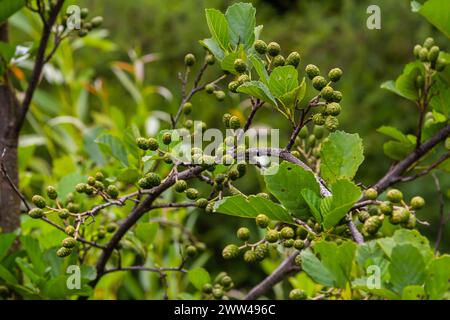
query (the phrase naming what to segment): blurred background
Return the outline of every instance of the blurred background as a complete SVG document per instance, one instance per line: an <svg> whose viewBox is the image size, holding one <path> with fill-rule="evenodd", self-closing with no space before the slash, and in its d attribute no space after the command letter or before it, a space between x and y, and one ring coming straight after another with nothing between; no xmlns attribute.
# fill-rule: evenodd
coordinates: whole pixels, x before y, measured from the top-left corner
<svg viewBox="0 0 450 320"><path fill-rule="evenodd" d="M167 126L168 113L175 111L179 104L181 94L178 73L183 70L183 56L190 51L200 57L205 53L197 41L209 36L203 8L213 7L223 10L236 1L216 0L173 0L167 1L145 0L124 1L120 0L85 0L71 2L89 8L93 15L102 15L105 21L102 29L84 38L65 43L45 73L46 80L37 93L34 105L21 139L21 187L29 195L73 172L87 159L91 166L105 164L106 160L91 142L102 128L120 134L133 122L150 135ZM366 185L376 182L392 163L383 153L383 143L388 140L375 130L383 125L393 125L408 133L414 133L418 118L418 111L414 104L380 88L382 82L398 77L405 64L413 60L412 47L432 35L440 47L448 52L448 41L421 16L411 12L409 0L257 0L252 2L257 9L257 22L264 25L262 40L279 42L285 55L294 50L302 54L301 73L307 64L314 63L324 72L333 67L340 67L344 72L343 80L338 84L338 90L343 91L341 129L351 133L359 133L364 142L366 160L360 168L357 180ZM207 270L228 270L239 285L252 285L264 275L264 267L248 272L243 265L241 270L233 270L232 263L225 262L219 257L223 246L233 241L236 227L248 222L228 217L209 216L200 214L196 226L196 233L202 241L207 242L212 259L205 259ZM422 232L433 240L436 236L439 212L434 183L432 177L423 177L411 184L399 186L408 198L422 194L428 204L418 217L431 223L429 227L420 227ZM231 111L245 115L247 111L236 97L227 97L225 102L217 102L213 97L202 94L195 97L193 118L205 121L209 127L222 128L221 121L222 114ZM38 21L28 12L23 11L12 18L12 41L18 43L37 40ZM267 108L256 117L255 123L281 129L283 139L287 140L289 132L282 117ZM373 3L381 7L381 30L370 30L366 27L367 7ZM239 186L248 193L257 193L262 186L254 171L250 172L250 177L241 181ZM442 250L449 251L450 226L447 227L442 246ZM438 172L444 192L450 188L450 179ZM206 78L214 79L220 74L218 68L211 68Z"/></svg>

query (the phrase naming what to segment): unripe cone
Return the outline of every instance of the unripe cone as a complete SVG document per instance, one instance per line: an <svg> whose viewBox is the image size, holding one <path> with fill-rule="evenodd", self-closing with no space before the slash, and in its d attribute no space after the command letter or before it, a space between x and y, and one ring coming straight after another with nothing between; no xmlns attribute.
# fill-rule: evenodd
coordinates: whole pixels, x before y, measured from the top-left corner
<svg viewBox="0 0 450 320"><path fill-rule="evenodd" d="M46 203L45 199L41 196L37 195L35 195L32 197L32 201L35 206L41 209L42 209L46 207Z"/></svg>
<svg viewBox="0 0 450 320"><path fill-rule="evenodd" d="M257 40L254 45L255 51L259 53L260 54L265 54L267 51L267 44L262 40Z"/></svg>
<svg viewBox="0 0 450 320"><path fill-rule="evenodd" d="M311 79L311 80L317 76L321 75L320 74L320 71L318 67L312 64L308 64L305 69L305 71L309 79Z"/></svg>
<svg viewBox="0 0 450 320"><path fill-rule="evenodd" d="M236 59L234 62L234 68L236 72L240 73L244 73L246 71L247 67L245 61L241 59Z"/></svg>
<svg viewBox="0 0 450 320"><path fill-rule="evenodd" d="M382 202L379 206L379 208L382 214L387 215L391 215L393 210L391 203L386 201L387 202Z"/></svg>
<svg viewBox="0 0 450 320"><path fill-rule="evenodd" d="M212 94L215 90L215 86L212 84L208 84L205 86L205 90L208 94Z"/></svg>
<svg viewBox="0 0 450 320"><path fill-rule="evenodd" d="M298 250L302 250L303 249L305 245L304 246L304 241L303 241L299 239L298 239L294 241L294 248Z"/></svg>
<svg viewBox="0 0 450 320"><path fill-rule="evenodd" d="M198 251L197 253L197 248L195 246L191 245L186 248L186 252L189 257L193 257L197 255Z"/></svg>
<svg viewBox="0 0 450 320"><path fill-rule="evenodd" d="M189 115L192 111L192 103L188 102L186 102L183 106L182 110L185 115Z"/></svg>
<svg viewBox="0 0 450 320"><path fill-rule="evenodd" d="M46 192L47 190L47 195L50 199L55 200L58 196L57 192L55 188L51 186L48 186Z"/></svg>
<svg viewBox="0 0 450 320"><path fill-rule="evenodd" d="M331 81L335 82L339 81L342 76L343 73L341 69L339 68L335 68L331 70L330 71L328 75L328 76Z"/></svg>
<svg viewBox="0 0 450 320"><path fill-rule="evenodd" d="M337 102L339 103L342 99L342 93L339 91L334 91L332 97L332 102Z"/></svg>
<svg viewBox="0 0 450 320"><path fill-rule="evenodd" d="M297 52L294 52L290 53L286 60L286 65L291 65L297 68L300 62L301 58L300 54Z"/></svg>
<svg viewBox="0 0 450 320"><path fill-rule="evenodd" d="M317 113L313 115L312 118L313 123L318 126L323 126L325 123L325 118L321 113Z"/></svg>
<svg viewBox="0 0 450 320"><path fill-rule="evenodd" d="M196 61L196 59L194 55L190 53L186 55L184 61L186 66L190 66L189 67L194 65Z"/></svg>
<svg viewBox="0 0 450 320"><path fill-rule="evenodd" d="M66 209L61 209L61 211L59 211L58 216L62 219L67 219L70 215L69 211Z"/></svg>
<svg viewBox="0 0 450 320"><path fill-rule="evenodd" d="M373 216L369 218L364 222L364 228L366 232L370 234L374 234L377 233L382 224L382 222L378 216Z"/></svg>
<svg viewBox="0 0 450 320"><path fill-rule="evenodd" d="M327 84L327 82L325 78L321 76L317 76L312 79L312 81L313 87L317 90L322 90Z"/></svg>
<svg viewBox="0 0 450 320"><path fill-rule="evenodd" d="M148 140L142 137L140 137L136 139L136 143L139 149L143 150L147 150L149 149Z"/></svg>
<svg viewBox="0 0 450 320"><path fill-rule="evenodd" d="M223 91L215 91L214 93L216 98L218 101L222 101L225 100L226 96L225 92Z"/></svg>
<svg viewBox="0 0 450 320"><path fill-rule="evenodd" d="M281 49L279 44L275 42L272 42L268 44L267 51L270 56L274 57L280 54Z"/></svg>
<svg viewBox="0 0 450 320"><path fill-rule="evenodd" d="M358 215L358 220L362 223L366 222L365 221L371 217L369 213L366 211L360 211Z"/></svg>
<svg viewBox="0 0 450 320"><path fill-rule="evenodd" d="M327 85L328 86L323 87L321 91L321 97L327 101L331 101L333 96L333 93L334 91L332 87Z"/></svg>
<svg viewBox="0 0 450 320"><path fill-rule="evenodd" d="M424 44L424 48L429 49L435 44L435 42L433 38L431 37L429 37L425 39Z"/></svg>
<svg viewBox="0 0 450 320"><path fill-rule="evenodd" d="M265 259L269 252L268 245L266 244L260 244L255 248L254 253L255 251L256 260L261 261Z"/></svg>
<svg viewBox="0 0 450 320"><path fill-rule="evenodd" d="M33 208L35 209L31 209L28 213L29 216L34 219L38 219L43 217L44 215L44 213L42 209L38 208Z"/></svg>
<svg viewBox="0 0 450 320"><path fill-rule="evenodd" d="M268 230L265 236L265 239L270 243L274 243L278 241L279 239L279 234L277 230L271 229L272 230Z"/></svg>
<svg viewBox="0 0 450 320"><path fill-rule="evenodd" d="M232 116L229 120L229 125L231 129L239 129L241 125L240 120L237 116Z"/></svg>
<svg viewBox="0 0 450 320"><path fill-rule="evenodd" d="M152 151L156 151L159 147L158 141L154 138L149 138L147 142L150 150Z"/></svg>
<svg viewBox="0 0 450 320"><path fill-rule="evenodd" d="M298 289L293 289L289 294L289 299L296 300L305 300L307 297L306 293L302 290Z"/></svg>
<svg viewBox="0 0 450 320"><path fill-rule="evenodd" d="M249 239L250 237L250 230L248 228L242 227L238 229L236 234L239 239L245 241Z"/></svg>
<svg viewBox="0 0 450 320"><path fill-rule="evenodd" d="M106 190L106 193L113 199L117 199L119 195L119 191L117 187L114 185L109 185Z"/></svg>
<svg viewBox="0 0 450 320"><path fill-rule="evenodd" d="M440 48L438 46L434 46L429 50L428 55L428 61L432 62L436 62L438 58L440 52Z"/></svg>
<svg viewBox="0 0 450 320"><path fill-rule="evenodd" d="M63 258L69 256L72 252L72 250L68 248L63 247L59 249L58 249L56 253L57 256L61 258Z"/></svg>
<svg viewBox="0 0 450 320"><path fill-rule="evenodd" d="M387 192L387 196L388 200L394 203L398 203L403 200L403 196L402 192L397 189L392 189Z"/></svg>
<svg viewBox="0 0 450 320"><path fill-rule="evenodd" d="M257 226L261 228L265 228L269 225L270 221L268 217L267 216L263 214L258 214L255 219Z"/></svg>
<svg viewBox="0 0 450 320"><path fill-rule="evenodd" d="M273 58L272 62L272 66L275 68L280 66L284 66L285 64L285 58L281 55L277 55L277 56Z"/></svg>
<svg viewBox="0 0 450 320"><path fill-rule="evenodd" d="M339 115L341 112L341 107L338 103L334 102L330 102L326 107L325 111L328 115L335 116Z"/></svg>
<svg viewBox="0 0 450 320"><path fill-rule="evenodd" d="M281 237L285 239L290 239L294 237L295 235L294 230L290 227L283 227L281 231L280 232Z"/></svg>
<svg viewBox="0 0 450 320"><path fill-rule="evenodd" d="M67 237L69 238L65 238L62 242L62 246L66 248L72 248L76 246L77 241L72 237Z"/></svg>
<svg viewBox="0 0 450 320"><path fill-rule="evenodd" d="M65 229L65 233L70 236L73 236L75 232L75 228L72 226L67 226Z"/></svg>
<svg viewBox="0 0 450 320"><path fill-rule="evenodd" d="M410 202L411 207L415 210L418 210L424 207L425 205L425 201L422 197L418 196L411 198L411 204Z"/></svg>
<svg viewBox="0 0 450 320"><path fill-rule="evenodd" d="M244 261L248 263L252 263L256 261L257 259L257 257L254 251L253 250L249 250L244 253Z"/></svg>
<svg viewBox="0 0 450 320"><path fill-rule="evenodd" d="M329 131L333 132L338 128L339 124L339 122L337 118L333 116L328 116L325 121L325 126Z"/></svg>
<svg viewBox="0 0 450 320"><path fill-rule="evenodd" d="M222 255L224 259L230 259L235 258L239 255L240 251L238 247L236 245L232 244L230 244L225 247L222 252Z"/></svg>
<svg viewBox="0 0 450 320"><path fill-rule="evenodd" d="M198 190L194 188L190 188L186 190L186 195L188 199L194 200L198 198L199 194Z"/></svg>
<svg viewBox="0 0 450 320"><path fill-rule="evenodd" d="M201 199L197 199L195 203L196 207L203 209L207 207L208 203L209 203L207 199L203 198L199 198Z"/></svg>
<svg viewBox="0 0 450 320"><path fill-rule="evenodd" d="M373 188L368 188L370 189L365 190L364 195L368 200L376 200L378 196L378 194L377 190Z"/></svg>
<svg viewBox="0 0 450 320"><path fill-rule="evenodd" d="M184 192L187 188L187 184L186 181L182 180L178 180L175 184L174 187L176 192L180 193Z"/></svg>
<svg viewBox="0 0 450 320"><path fill-rule="evenodd" d="M426 62L428 59L428 50L426 48L422 48L419 53L419 59L424 62Z"/></svg>
<svg viewBox="0 0 450 320"><path fill-rule="evenodd" d="M93 28L97 28L101 26L103 23L103 17L100 16L96 16L98 17L95 17L91 20L91 24Z"/></svg>

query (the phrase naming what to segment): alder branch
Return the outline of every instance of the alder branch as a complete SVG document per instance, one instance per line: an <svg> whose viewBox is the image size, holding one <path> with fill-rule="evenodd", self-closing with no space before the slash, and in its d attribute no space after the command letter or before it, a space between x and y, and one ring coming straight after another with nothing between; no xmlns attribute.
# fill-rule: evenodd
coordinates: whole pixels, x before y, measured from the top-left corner
<svg viewBox="0 0 450 320"><path fill-rule="evenodd" d="M402 177L400 180L400 182L407 182L411 181L428 174L429 173L436 168L442 163L445 161L450 158L450 152L448 152L443 155L435 162L429 166L429 167L422 171L414 175L410 176Z"/></svg>
<svg viewBox="0 0 450 320"><path fill-rule="evenodd" d="M48 18L43 24L43 30L39 45L36 56L34 66L25 95L25 96L18 114L18 120L15 129L17 133L21 128L25 120L26 115L29 109L35 92L39 83L46 60L46 50L48 46L49 41L53 26L55 25L58 15L61 10L65 0L58 0L51 10Z"/></svg>

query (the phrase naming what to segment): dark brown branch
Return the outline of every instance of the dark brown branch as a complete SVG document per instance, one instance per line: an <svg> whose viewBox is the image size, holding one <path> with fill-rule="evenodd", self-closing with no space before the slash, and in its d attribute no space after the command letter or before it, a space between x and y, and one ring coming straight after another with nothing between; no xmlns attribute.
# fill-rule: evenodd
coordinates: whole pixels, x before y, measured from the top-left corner
<svg viewBox="0 0 450 320"><path fill-rule="evenodd" d="M155 268L140 266L132 266L128 267L118 267L120 268L106 270L104 273L105 274L116 272L127 271L145 271L159 273L159 274L167 272L177 272L186 273L187 271L188 270L182 268L176 267Z"/></svg>
<svg viewBox="0 0 450 320"><path fill-rule="evenodd" d="M438 166L445 161L450 158L450 152L448 152L443 155L435 162L427 168L424 170L414 175L410 176L402 177L400 180L400 182L407 182L411 181L428 174L429 173Z"/></svg>
<svg viewBox="0 0 450 320"><path fill-rule="evenodd" d="M34 67L30 78L28 87L25 93L25 97L22 104L18 117L15 130L18 132L22 126L25 120L25 118L30 106L36 89L39 83L45 63L46 59L46 50L48 46L49 41L53 26L55 25L58 15L64 3L64 0L58 0L56 4L53 6L48 18L45 22L43 26L43 30L38 50L36 55Z"/></svg>
<svg viewBox="0 0 450 320"><path fill-rule="evenodd" d="M399 162L391 168L385 176L376 183L373 187L380 193L386 190L387 188L401 180L404 173L419 160L433 148L438 144L446 139L450 134L450 124L448 124L431 138L422 144L415 150L403 160Z"/></svg>

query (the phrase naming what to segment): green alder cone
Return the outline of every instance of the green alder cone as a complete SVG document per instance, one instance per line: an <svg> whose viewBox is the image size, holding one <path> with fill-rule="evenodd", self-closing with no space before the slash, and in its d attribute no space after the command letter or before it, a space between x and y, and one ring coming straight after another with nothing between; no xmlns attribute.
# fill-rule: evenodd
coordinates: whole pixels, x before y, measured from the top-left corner
<svg viewBox="0 0 450 320"><path fill-rule="evenodd" d="M51 186L48 186L46 191L47 193L47 195L50 199L55 200L58 196L58 194L55 188Z"/></svg>
<svg viewBox="0 0 450 320"><path fill-rule="evenodd" d="M254 44L255 51L259 53L260 54L266 54L268 47L266 43L262 40L256 40Z"/></svg>
<svg viewBox="0 0 450 320"><path fill-rule="evenodd" d="M325 133L325 131L323 127L318 125L316 125L315 127L314 125L313 132L314 136L319 140L320 140L324 137Z"/></svg>
<svg viewBox="0 0 450 320"><path fill-rule="evenodd" d="M298 254L295 258L294 263L296 266L301 266L302 262L301 256L299 255Z"/></svg>
<svg viewBox="0 0 450 320"><path fill-rule="evenodd" d="M28 213L29 216L34 219L39 219L43 217L44 215L44 213L42 209L38 208L33 208L35 209L31 209Z"/></svg>
<svg viewBox="0 0 450 320"><path fill-rule="evenodd" d="M416 58L419 58L419 54L421 49L422 49L422 46L418 44L416 45L415 46L413 50L413 53Z"/></svg>
<svg viewBox="0 0 450 320"><path fill-rule="evenodd" d="M430 49L435 43L434 39L431 37L427 37L429 38L426 38L424 42L423 47L427 49Z"/></svg>
<svg viewBox="0 0 450 320"><path fill-rule="evenodd" d="M250 81L250 79L248 75L247 74L243 74L239 76L237 80L240 85L241 85L246 82Z"/></svg>
<svg viewBox="0 0 450 320"><path fill-rule="evenodd" d="M195 204L197 208L205 209L207 206L209 202L208 200L204 198L199 198L201 199L197 199Z"/></svg>
<svg viewBox="0 0 450 320"><path fill-rule="evenodd" d="M296 300L303 300L307 299L307 295L306 294L303 290L299 289L293 289L289 294L289 299Z"/></svg>
<svg viewBox="0 0 450 320"><path fill-rule="evenodd" d="M307 138L309 135L309 131L307 127L305 126L300 130L299 135L299 137L303 139Z"/></svg>
<svg viewBox="0 0 450 320"><path fill-rule="evenodd" d="M265 236L265 239L270 243L276 243L279 239L279 232L277 230L271 229L272 230L268 230Z"/></svg>
<svg viewBox="0 0 450 320"><path fill-rule="evenodd" d="M410 203L411 207L415 210L418 210L424 207L425 205L425 201L422 197L418 196L412 198Z"/></svg>
<svg viewBox="0 0 450 320"><path fill-rule="evenodd" d="M46 203L45 199L41 196L37 195L35 195L32 197L32 201L35 206L41 209L45 208L47 204Z"/></svg>
<svg viewBox="0 0 450 320"><path fill-rule="evenodd" d="M341 108L340 104L339 104L335 102L330 102L326 107L325 112L329 115L334 116L338 116L341 112Z"/></svg>
<svg viewBox="0 0 450 320"><path fill-rule="evenodd" d="M214 94L217 100L220 101L224 101L226 97L226 95L224 91L215 91Z"/></svg>
<svg viewBox="0 0 450 320"><path fill-rule="evenodd" d="M189 115L191 113L193 108L192 103L188 102L187 102L183 105L182 110L185 115Z"/></svg>
<svg viewBox="0 0 450 320"><path fill-rule="evenodd" d="M438 58L440 52L440 48L438 46L434 46L429 50L428 55L428 61L432 62L436 62Z"/></svg>
<svg viewBox="0 0 450 320"><path fill-rule="evenodd" d="M257 261L257 257L256 253L252 250L249 250L245 252L243 257L245 262L249 263L253 263L253 262Z"/></svg>
<svg viewBox="0 0 450 320"><path fill-rule="evenodd" d="M305 71L309 79L311 80L317 76L321 75L320 74L320 71L318 67L312 64L308 64L305 69Z"/></svg>
<svg viewBox="0 0 450 320"><path fill-rule="evenodd" d="M225 247L222 252L222 255L224 259L232 259L237 257L238 255L239 257L240 249L236 246L237 245L231 244Z"/></svg>
<svg viewBox="0 0 450 320"><path fill-rule="evenodd" d="M239 118L236 116L232 116L229 120L229 125L231 129L239 129L241 127L241 123Z"/></svg>
<svg viewBox="0 0 450 320"><path fill-rule="evenodd" d="M295 240L293 239L285 239L283 242L283 246L286 248L292 248L294 244Z"/></svg>
<svg viewBox="0 0 450 320"><path fill-rule="evenodd" d="M331 102L335 102L339 103L342 99L342 93L340 91L336 91L336 89L333 93Z"/></svg>
<svg viewBox="0 0 450 320"><path fill-rule="evenodd" d="M190 257L194 257L196 256L198 252L196 247L192 245L189 245L186 249L186 254Z"/></svg>
<svg viewBox="0 0 450 320"><path fill-rule="evenodd" d="M414 229L416 225L417 219L413 214L410 214L410 215L407 222L404 225L405 228L410 229Z"/></svg>
<svg viewBox="0 0 450 320"><path fill-rule="evenodd" d="M215 86L212 84L207 84L205 87L205 89L206 93L211 94L215 91Z"/></svg>
<svg viewBox="0 0 450 320"><path fill-rule="evenodd" d="M364 228L367 233L372 234L376 234L382 225L382 223L381 219L377 216L370 216L364 223Z"/></svg>
<svg viewBox="0 0 450 320"><path fill-rule="evenodd" d="M390 202L387 201L380 203L379 208L381 213L388 216L392 214L393 208Z"/></svg>
<svg viewBox="0 0 450 320"><path fill-rule="evenodd" d="M327 82L325 78L321 76L317 76L312 79L312 83L314 88L319 91L323 89L327 84Z"/></svg>
<svg viewBox="0 0 450 320"><path fill-rule="evenodd" d="M117 187L114 185L109 185L106 190L106 193L113 199L117 199L119 195L119 191Z"/></svg>
<svg viewBox="0 0 450 320"><path fill-rule="evenodd" d="M281 231L280 232L281 237L285 239L290 239L294 237L295 235L294 230L290 227L283 227Z"/></svg>
<svg viewBox="0 0 450 320"><path fill-rule="evenodd" d="M144 151L149 149L148 140L142 137L140 137L136 139L136 143L139 149L144 150Z"/></svg>
<svg viewBox="0 0 450 320"><path fill-rule="evenodd" d="M62 242L62 247L69 248L69 249L75 247L77 242L73 237L67 237L69 238L65 238Z"/></svg>
<svg viewBox="0 0 450 320"><path fill-rule="evenodd" d="M269 218L265 215L264 214L260 214L256 216L255 220L258 227L263 228L267 228L270 222Z"/></svg>
<svg viewBox="0 0 450 320"><path fill-rule="evenodd" d="M215 63L215 59L214 55L210 54L207 54L205 58L206 63L209 65L214 65Z"/></svg>
<svg viewBox="0 0 450 320"><path fill-rule="evenodd" d="M254 251L257 261L261 261L265 259L267 256L269 252L269 249L267 244L259 244L255 249Z"/></svg>
<svg viewBox="0 0 450 320"><path fill-rule="evenodd" d="M72 252L72 250L68 248L64 247L63 247L59 249L58 249L56 253L57 256L61 258L63 258L69 256Z"/></svg>
<svg viewBox="0 0 450 320"><path fill-rule="evenodd" d="M312 118L313 123L317 126L323 126L325 123L325 118L321 113L317 113L313 115Z"/></svg>
<svg viewBox="0 0 450 320"><path fill-rule="evenodd" d="M358 220L362 223L363 223L372 216L368 213L370 212L364 211L360 211L358 214Z"/></svg>
<svg viewBox="0 0 450 320"><path fill-rule="evenodd" d="M81 194L86 192L86 190L88 186L88 185L84 183L80 183L75 186L75 188L76 192Z"/></svg>
<svg viewBox="0 0 450 320"><path fill-rule="evenodd" d="M89 14L89 9L87 8L82 8L80 12L80 17L83 19L87 18L87 17Z"/></svg>
<svg viewBox="0 0 450 320"><path fill-rule="evenodd" d="M66 234L70 236L73 236L75 233L75 228L72 226L67 226L64 231L65 231Z"/></svg>
<svg viewBox="0 0 450 320"><path fill-rule="evenodd" d="M298 250L302 250L305 246L304 241L299 239L296 239L294 242L294 248Z"/></svg>
<svg viewBox="0 0 450 320"><path fill-rule="evenodd" d="M272 66L275 68L280 66L284 66L285 64L285 58L281 55L277 55L277 56L273 58L272 62Z"/></svg>
<svg viewBox="0 0 450 320"><path fill-rule="evenodd" d="M334 91L332 87L327 85L321 89L321 97L327 101L331 101L333 97L333 93Z"/></svg>
<svg viewBox="0 0 450 320"><path fill-rule="evenodd" d="M249 239L250 237L250 230L248 228L242 227L238 229L236 234L239 239L245 241Z"/></svg>
<svg viewBox="0 0 450 320"><path fill-rule="evenodd" d="M206 294L211 294L213 290L213 288L212 284L208 283L206 284L204 284L202 288L202 292Z"/></svg>
<svg viewBox="0 0 450 320"><path fill-rule="evenodd" d="M397 189L392 189L387 192L387 197L390 202L397 203L401 202L403 199L403 195L401 191Z"/></svg>
<svg viewBox="0 0 450 320"><path fill-rule="evenodd" d="M162 140L165 145L169 145L172 141L172 134L169 132L167 132L163 134Z"/></svg>
<svg viewBox="0 0 450 320"><path fill-rule="evenodd" d="M293 52L289 54L285 62L286 65L291 65L297 68L300 63L301 59L301 57L299 53L297 52Z"/></svg>
<svg viewBox="0 0 450 320"><path fill-rule="evenodd" d="M159 146L158 141L154 138L149 138L147 141L149 148L149 150L154 151L158 150Z"/></svg>
<svg viewBox="0 0 450 320"><path fill-rule="evenodd" d="M332 132L336 131L339 125L339 122L337 118L333 116L328 116L325 121L325 126L328 130Z"/></svg>
<svg viewBox="0 0 450 320"><path fill-rule="evenodd" d="M364 195L368 200L376 200L378 198L378 194L377 190L373 188L368 188L370 189L365 190Z"/></svg>
<svg viewBox="0 0 450 320"><path fill-rule="evenodd" d="M231 81L228 85L229 92L230 91L234 93L237 93L237 90L238 88L241 84L237 81Z"/></svg>
<svg viewBox="0 0 450 320"><path fill-rule="evenodd" d="M270 56L274 57L280 54L281 50L281 49L279 44L275 42L272 42L268 44L267 51Z"/></svg>
<svg viewBox="0 0 450 320"><path fill-rule="evenodd" d="M70 214L68 210L66 209L62 209L58 214L59 218L64 219L62 220L69 218Z"/></svg>
<svg viewBox="0 0 450 320"><path fill-rule="evenodd" d="M428 50L426 48L422 48L419 53L419 59L423 62L427 62L428 60Z"/></svg>
<svg viewBox="0 0 450 320"><path fill-rule="evenodd" d="M190 53L186 55L184 61L186 66L190 67L194 65L196 63L196 59L194 55Z"/></svg>
<svg viewBox="0 0 450 320"><path fill-rule="evenodd" d="M174 185L175 191L179 193L180 193L184 192L187 188L187 182L183 180L178 180Z"/></svg>
<svg viewBox="0 0 450 320"><path fill-rule="evenodd" d="M245 61L241 59L236 59L234 62L234 68L236 72L240 73L244 73L247 69L247 67Z"/></svg>
<svg viewBox="0 0 450 320"><path fill-rule="evenodd" d="M197 199L199 195L199 193L197 189L194 188L190 188L186 190L186 195L188 199L193 200Z"/></svg>
<svg viewBox="0 0 450 320"><path fill-rule="evenodd" d="M343 73L341 69L339 68L334 68L329 72L328 76L331 81L336 82L340 80L342 76Z"/></svg>

